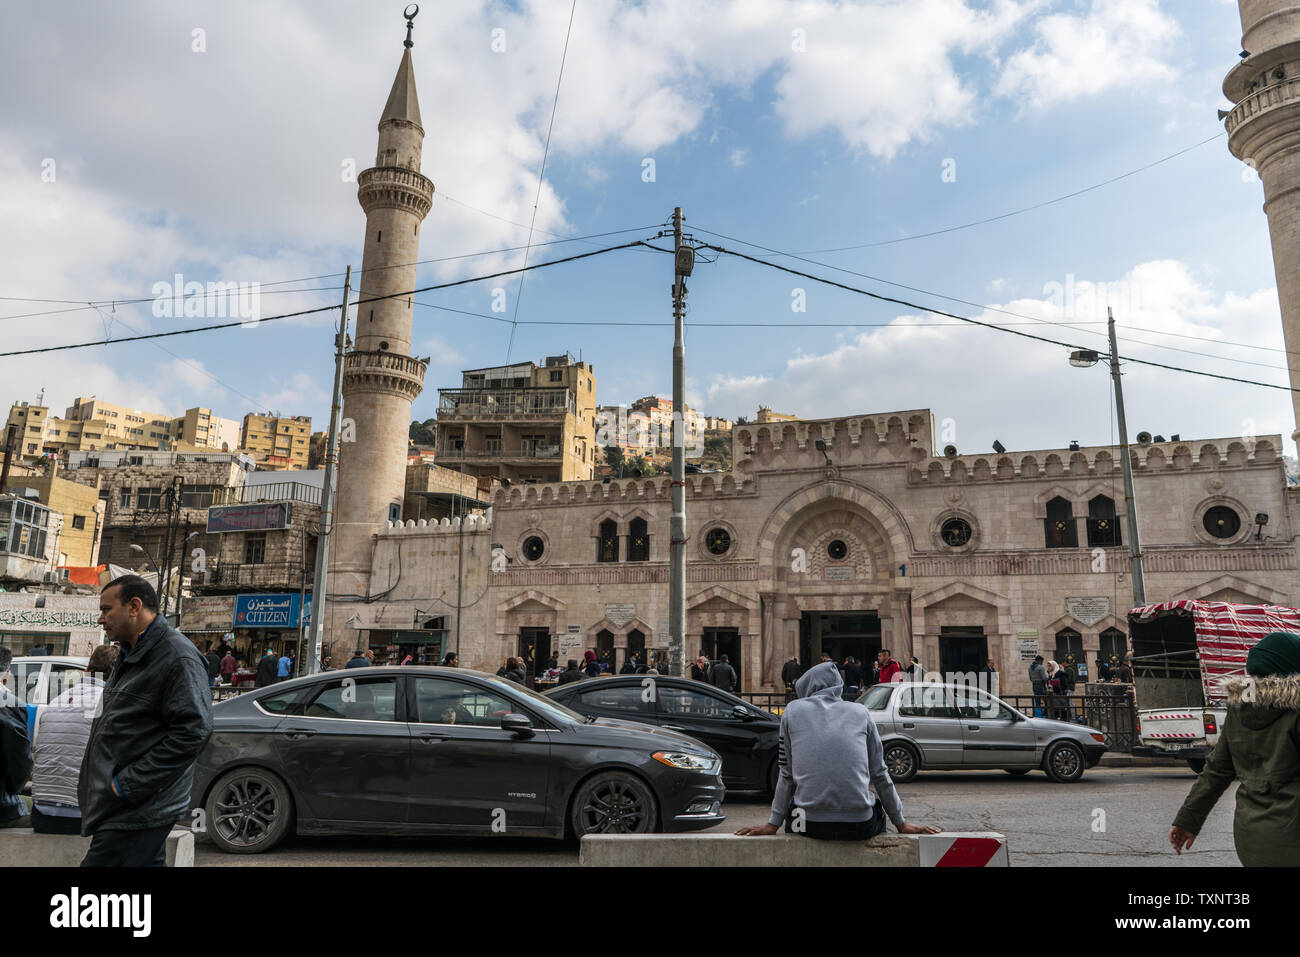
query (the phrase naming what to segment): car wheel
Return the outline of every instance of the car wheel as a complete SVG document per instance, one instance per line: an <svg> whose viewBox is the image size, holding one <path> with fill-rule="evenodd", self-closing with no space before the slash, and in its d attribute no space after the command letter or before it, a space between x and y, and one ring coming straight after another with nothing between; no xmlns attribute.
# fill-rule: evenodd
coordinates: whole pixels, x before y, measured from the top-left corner
<svg viewBox="0 0 1300 957"><path fill-rule="evenodd" d="M287 785L276 775L258 768L247 767L233 770L222 776L212 788L205 806L207 834L220 849L227 852L247 854L264 852L276 846L292 831L294 812L292 800Z"/></svg>
<svg viewBox="0 0 1300 957"><path fill-rule="evenodd" d="M1188 758L1187 760L1190 768L1194 773L1199 775L1203 771L1206 762L1204 758Z"/></svg>
<svg viewBox="0 0 1300 957"><path fill-rule="evenodd" d="M892 780L896 783L906 783L914 778L919 767L919 758L915 749L906 743L898 742L890 742L884 746L884 762Z"/></svg>
<svg viewBox="0 0 1300 957"><path fill-rule="evenodd" d="M1010 768L1004 769L1007 773L1016 776L1023 776L1029 773L1030 768Z"/></svg>
<svg viewBox="0 0 1300 957"><path fill-rule="evenodd" d="M1052 781L1059 783L1072 783L1078 781L1082 776L1085 768L1084 755L1078 746L1070 742L1059 742L1050 748L1045 758L1044 769Z"/></svg>
<svg viewBox="0 0 1300 957"><path fill-rule="evenodd" d="M657 803L650 788L639 779L624 772L610 771L595 775L581 786L573 802L571 817L572 832L580 838L586 834L617 833L648 833L658 830L658 814Z"/></svg>

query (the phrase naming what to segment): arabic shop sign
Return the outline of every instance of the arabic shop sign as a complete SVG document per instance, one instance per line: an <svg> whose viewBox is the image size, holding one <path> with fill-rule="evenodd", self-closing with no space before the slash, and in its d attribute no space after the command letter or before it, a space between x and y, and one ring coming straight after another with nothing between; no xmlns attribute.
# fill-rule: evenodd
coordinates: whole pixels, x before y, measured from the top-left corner
<svg viewBox="0 0 1300 957"><path fill-rule="evenodd" d="M245 505L215 506L208 508L207 533L241 532L280 529L288 528L290 524L290 503L279 502Z"/></svg>
<svg viewBox="0 0 1300 957"><path fill-rule="evenodd" d="M0 610L0 625L36 625L87 628L98 627L98 616L97 612L47 609L23 609L5 608Z"/></svg>
<svg viewBox="0 0 1300 957"><path fill-rule="evenodd" d="M299 597L297 593L279 594L239 595L235 605L234 628L294 628L298 627Z"/></svg>

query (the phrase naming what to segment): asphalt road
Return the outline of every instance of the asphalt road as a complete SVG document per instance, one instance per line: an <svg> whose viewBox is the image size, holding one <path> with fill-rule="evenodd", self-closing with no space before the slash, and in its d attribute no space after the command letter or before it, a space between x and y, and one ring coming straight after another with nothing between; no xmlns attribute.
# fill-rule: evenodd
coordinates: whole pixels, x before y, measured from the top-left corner
<svg viewBox="0 0 1300 957"><path fill-rule="evenodd" d="M1110 866L1239 866L1231 841L1235 786L1221 799L1191 851L1175 856L1166 839L1170 822L1196 777L1186 768L1092 768L1077 785L1055 785L1039 771L1017 779L1002 772L929 772L898 789L907 821L934 824L946 830L996 830L1008 836L1011 866L1105 867ZM569 866L579 862L576 843L516 838L505 834L480 838L296 838L266 855L227 855L204 843L196 846L196 866ZM734 794L724 804L729 819L715 830L727 831L767 821L770 802L761 796Z"/></svg>

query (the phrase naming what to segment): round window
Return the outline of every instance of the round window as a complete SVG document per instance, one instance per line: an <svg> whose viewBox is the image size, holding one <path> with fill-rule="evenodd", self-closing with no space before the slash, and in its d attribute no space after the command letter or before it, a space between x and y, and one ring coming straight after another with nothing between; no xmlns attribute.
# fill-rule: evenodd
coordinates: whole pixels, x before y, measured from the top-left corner
<svg viewBox="0 0 1300 957"><path fill-rule="evenodd" d="M827 553L829 558L833 560L838 561L845 559L848 553L848 548L846 543L842 540L837 539L830 542L827 547Z"/></svg>
<svg viewBox="0 0 1300 957"><path fill-rule="evenodd" d="M971 540L972 532L970 524L962 518L954 517L945 521L941 528L941 538L947 546L956 548L964 546Z"/></svg>
<svg viewBox="0 0 1300 957"><path fill-rule="evenodd" d="M729 551L731 544L731 539L729 534L724 528L716 527L707 532L705 540L706 548L711 554L720 556L725 554Z"/></svg>
<svg viewBox="0 0 1300 957"><path fill-rule="evenodd" d="M1214 506L1207 511L1203 519L1203 526L1208 533L1216 538L1225 539L1230 538L1237 534L1241 526L1241 519L1235 510L1226 506Z"/></svg>
<svg viewBox="0 0 1300 957"><path fill-rule="evenodd" d="M544 553L545 549L545 542L538 536L530 536L523 544L523 556L528 561L536 561L540 559Z"/></svg>

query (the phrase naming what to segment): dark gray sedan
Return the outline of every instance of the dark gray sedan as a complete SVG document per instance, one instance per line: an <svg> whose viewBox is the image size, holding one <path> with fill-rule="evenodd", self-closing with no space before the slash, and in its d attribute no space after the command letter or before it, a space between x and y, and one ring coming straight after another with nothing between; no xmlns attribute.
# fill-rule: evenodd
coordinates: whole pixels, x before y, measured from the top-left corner
<svg viewBox="0 0 1300 957"><path fill-rule="evenodd" d="M883 743L885 763L894 782L909 782L919 770L1002 769L1018 776L1040 768L1054 781L1067 784L1080 780L1086 768L1094 767L1107 749L1103 732L1070 722L1028 717L995 696L969 685L902 682L872 686L858 698L874 719Z"/></svg>
<svg viewBox="0 0 1300 957"><path fill-rule="evenodd" d="M273 685L214 706L214 731L198 762L192 802L208 836L223 850L244 854L269 850L289 834L499 834L561 838L589 833L679 831L710 827L724 820L720 807L724 794L719 756L688 736L629 722L586 718L509 680L463 669L424 667L377 667L324 673Z"/></svg>

